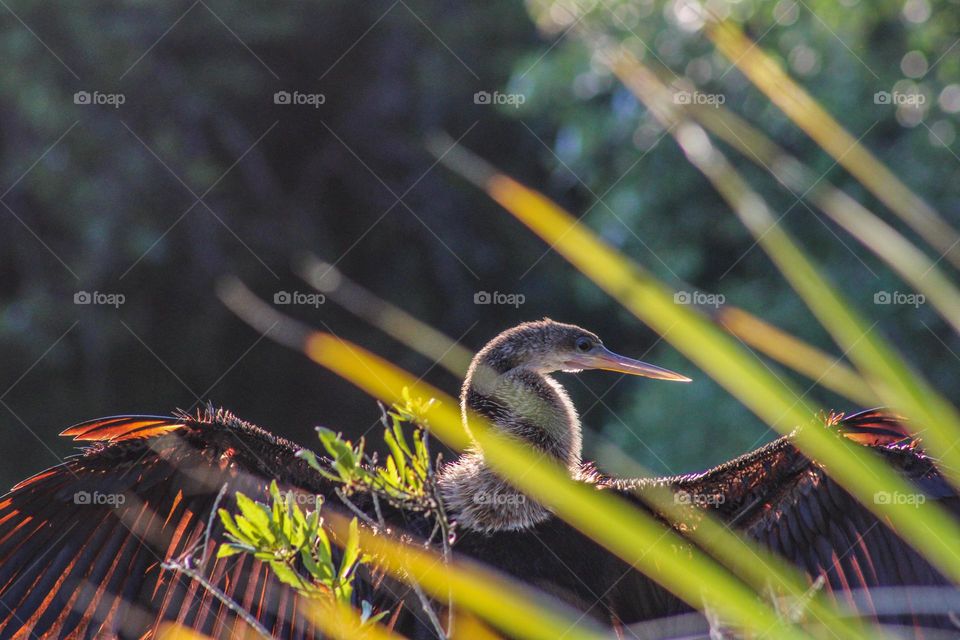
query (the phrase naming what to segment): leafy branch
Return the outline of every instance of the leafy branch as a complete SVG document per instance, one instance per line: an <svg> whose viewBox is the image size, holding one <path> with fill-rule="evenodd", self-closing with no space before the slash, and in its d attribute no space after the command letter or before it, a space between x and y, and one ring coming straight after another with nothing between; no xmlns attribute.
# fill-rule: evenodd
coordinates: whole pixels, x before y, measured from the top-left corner
<svg viewBox="0 0 960 640"><path fill-rule="evenodd" d="M354 582L359 569L374 560L360 550L359 529L361 521L376 531L387 531L388 527L379 505L380 498L401 509L426 512L436 517L436 525L426 544L431 544L439 532L445 561L450 557L450 528L440 500L427 437L427 414L436 402L410 398L409 390L403 389L402 402L383 410L384 438L388 451L384 465L378 465L377 456L365 455L363 438L355 445L329 429L317 428L321 442L330 459L320 459L307 449L297 454L325 478L336 484L335 493L356 516L351 521L339 560L334 559L333 548L321 514L324 497L281 491L275 480L269 486L270 504L257 501L241 492L235 493L236 514L218 506L228 486L221 489L210 515L205 534L197 544L176 560L165 563L165 568L179 572L192 579L235 612L261 636L269 638L269 633L256 619L205 577L208 544L211 539L214 519L218 515L225 531L225 540L218 546L217 559L246 554L266 563L279 581L294 589L303 597L337 608L353 606ZM411 583L432 626L440 638L446 638L452 629L452 606L448 606L449 617L445 631L428 597L416 582ZM390 612L375 612L372 603L361 601L358 619L361 626L375 624ZM376 513L372 517L356 505L350 497L358 493L369 493ZM406 434L406 425L413 425L412 436ZM194 557L202 546L202 558ZM311 508L300 508L305 501Z"/></svg>
<svg viewBox="0 0 960 640"><path fill-rule="evenodd" d="M399 509L424 512L435 517L435 527L427 541L428 546L439 535L445 561L450 557L451 528L442 504L434 470L440 463L440 455L432 465L428 439L429 413L437 404L434 399L413 398L405 386L402 391L402 402L393 404L389 410L381 405L384 433L383 437L388 449L384 464L380 465L376 454L371 456L364 453L365 443L363 437L355 444L328 429L318 427L319 439L330 459L320 459L311 451L303 450L297 454L324 477L340 485L334 492L357 517L376 530L386 531L388 527L380 508L381 498ZM448 601L448 627L445 631L429 599L414 581L413 587L432 626L442 639L452 630L452 607ZM372 517L359 508L351 498L356 492L369 494L376 514ZM405 425L413 425L412 436L407 437Z"/></svg>
<svg viewBox="0 0 960 640"><path fill-rule="evenodd" d="M305 497L291 492L281 493L275 481L270 485L271 505L252 500L239 491L236 495L238 514L234 515L224 509L218 511L228 541L221 544L217 556L221 558L241 553L247 553L262 561L267 562L278 579L306 597L314 599L331 598L339 603L350 604L353 591L353 580L359 566L370 560L360 553L357 519L353 518L340 562L334 560L330 539L323 527L321 512L322 500L317 496L315 509L304 511L297 503L297 499Z"/></svg>
<svg viewBox="0 0 960 640"><path fill-rule="evenodd" d="M312 451L302 450L297 454L324 477L341 485L340 491L348 497L358 492L368 492L376 498L383 498L395 506L406 510L435 511L440 507L432 482L432 468L426 432L427 416L435 401L410 398L409 389L403 388L403 402L394 404L390 410L383 409L384 438L388 451L384 464L379 466L377 455L370 456L365 453L365 441L362 437L355 445L341 435L323 427L316 428L321 442L330 460L320 459ZM414 426L412 436L408 439L404 427L407 423Z"/></svg>

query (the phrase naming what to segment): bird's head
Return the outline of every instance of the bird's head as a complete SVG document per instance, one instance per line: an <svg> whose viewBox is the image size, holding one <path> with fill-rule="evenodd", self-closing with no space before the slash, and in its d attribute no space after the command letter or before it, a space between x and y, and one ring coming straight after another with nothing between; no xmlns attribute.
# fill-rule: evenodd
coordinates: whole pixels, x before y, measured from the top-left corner
<svg viewBox="0 0 960 640"><path fill-rule="evenodd" d="M462 388L461 403L465 425L469 431L468 419L470 410L486 418L499 430L523 440L563 462L572 469L579 468L582 444L580 422L576 409L562 386L548 374L559 371L576 372L588 369L599 369L665 380L686 381L691 379L674 372L614 353L606 348L596 334L577 326L546 319L524 323L502 332L481 349L473 359Z"/></svg>
<svg viewBox="0 0 960 640"><path fill-rule="evenodd" d="M575 325L545 320L524 323L503 332L486 345L476 356L474 363L500 374L516 369L525 369L542 375L558 371L575 372L592 369L605 370L663 380L689 382L687 377L663 368L617 354L606 348L596 334Z"/></svg>

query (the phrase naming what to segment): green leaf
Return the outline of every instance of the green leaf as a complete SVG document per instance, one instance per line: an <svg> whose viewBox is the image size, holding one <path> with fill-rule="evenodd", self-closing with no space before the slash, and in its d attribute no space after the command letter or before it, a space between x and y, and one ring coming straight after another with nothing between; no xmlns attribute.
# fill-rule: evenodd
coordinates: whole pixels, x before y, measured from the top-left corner
<svg viewBox="0 0 960 640"><path fill-rule="evenodd" d="M386 463L386 467L380 469L380 475L393 484L399 484L401 479L399 472L392 456L387 458Z"/></svg>
<svg viewBox="0 0 960 640"><path fill-rule="evenodd" d="M386 610L373 614L373 605L364 599L360 604L361 610L360 619L362 624L373 624L378 622L389 614L389 610Z"/></svg>
<svg viewBox="0 0 960 640"><path fill-rule="evenodd" d="M311 528L308 518L305 516L304 511L298 508L294 508L292 512L292 517L297 527L305 531ZM315 503L318 508L314 513L319 513L319 507L321 504L322 500L321 496L315 496Z"/></svg>
<svg viewBox="0 0 960 640"><path fill-rule="evenodd" d="M371 618L373 611L372 605L368 601L364 600L361 603L361 622L367 622Z"/></svg>
<svg viewBox="0 0 960 640"><path fill-rule="evenodd" d="M429 455L423 435L421 430L415 431L413 436L414 440L415 454L416 452L415 458L420 465L425 469L426 469L429 464Z"/></svg>
<svg viewBox="0 0 960 640"><path fill-rule="evenodd" d="M392 461L396 467L396 474L399 478L404 476L406 467L406 457L398 443L396 437L389 431L385 431L384 436L384 440L392 453L387 460L388 466Z"/></svg>
<svg viewBox="0 0 960 640"><path fill-rule="evenodd" d="M276 480L271 480L269 490L271 497L275 503L283 501L283 497L281 494Z"/></svg>
<svg viewBox="0 0 960 640"><path fill-rule="evenodd" d="M338 478L332 474L330 474L326 467L319 461L315 453L307 449L302 449L296 453L295 456L306 461L310 467L321 473L326 478L335 480Z"/></svg>
<svg viewBox="0 0 960 640"><path fill-rule="evenodd" d="M229 512L222 508L221 507L218 511L219 516L226 531L237 540L244 540L245 537L236 524L233 517Z"/></svg>
<svg viewBox="0 0 960 640"><path fill-rule="evenodd" d="M334 466L342 465L348 468L352 468L357 465L353 455L353 450L349 442L344 440L337 434L326 428L318 427L318 432L321 442L328 453L333 459Z"/></svg>
<svg viewBox="0 0 960 640"><path fill-rule="evenodd" d="M344 548L344 553L339 572L339 578L340 582L346 582L351 574L360 554L359 541L358 521L355 516L350 522L347 542Z"/></svg>
<svg viewBox="0 0 960 640"><path fill-rule="evenodd" d="M311 549L303 548L300 553L301 560L307 572L315 581L326 583L332 578L332 571L329 566L319 564L314 557Z"/></svg>
<svg viewBox="0 0 960 640"><path fill-rule="evenodd" d="M317 531L320 527L321 521L319 508L316 510L311 512L307 515L306 519L308 530L312 533Z"/></svg>
<svg viewBox="0 0 960 640"><path fill-rule="evenodd" d="M282 562L270 562L270 566L276 576L281 582L297 589L300 589L306 586L306 584L295 570L287 564Z"/></svg>
<svg viewBox="0 0 960 640"><path fill-rule="evenodd" d="M412 458L413 454L407 442L402 423L396 421L393 426L393 434L397 444L406 455L407 458Z"/></svg>
<svg viewBox="0 0 960 640"><path fill-rule="evenodd" d="M267 540L272 544L276 541L274 534L271 530L270 523L270 516L271 510L265 505L254 501L239 491L236 496L237 505L243 515L260 535L263 538Z"/></svg>
<svg viewBox="0 0 960 640"><path fill-rule="evenodd" d="M264 539L257 528L253 526L247 518L238 515L234 518L236 523L241 532L241 540L247 541L253 546L260 546Z"/></svg>
<svg viewBox="0 0 960 640"><path fill-rule="evenodd" d="M320 562L326 564L332 564L332 557L330 541L326 533L322 528L318 527L315 532L317 544L315 546L317 553Z"/></svg>
<svg viewBox="0 0 960 640"><path fill-rule="evenodd" d="M337 600L345 604L350 605L353 591L353 587L352 583L339 584L334 590Z"/></svg>
<svg viewBox="0 0 960 640"><path fill-rule="evenodd" d="M292 547L299 549L303 544L306 538L304 528L298 525L293 514L301 511L295 504L291 504L289 516L285 516L282 529L283 535Z"/></svg>

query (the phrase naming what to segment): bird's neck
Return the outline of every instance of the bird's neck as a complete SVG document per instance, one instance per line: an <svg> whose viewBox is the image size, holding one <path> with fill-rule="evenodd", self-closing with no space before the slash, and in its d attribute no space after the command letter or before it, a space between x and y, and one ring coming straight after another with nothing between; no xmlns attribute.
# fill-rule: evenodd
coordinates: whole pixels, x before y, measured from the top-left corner
<svg viewBox="0 0 960 640"><path fill-rule="evenodd" d="M473 364L465 381L461 396L461 406L466 427L468 414L474 413L488 420L497 433L516 439L536 452L568 468L574 478L579 476L581 465L581 429L576 411L562 386L550 377L528 369L516 368L498 371L492 367ZM488 466L481 449L476 448L440 471L440 489L448 510L463 527L482 532L525 529L550 518L550 511L526 496Z"/></svg>
<svg viewBox="0 0 960 640"><path fill-rule="evenodd" d="M582 438L579 417L564 388L551 377L529 369L517 368L501 373L494 370L475 367L465 381L461 397L461 406L465 420L470 411L488 420L497 432L519 440L541 454L548 456L572 471L578 470L581 464Z"/></svg>

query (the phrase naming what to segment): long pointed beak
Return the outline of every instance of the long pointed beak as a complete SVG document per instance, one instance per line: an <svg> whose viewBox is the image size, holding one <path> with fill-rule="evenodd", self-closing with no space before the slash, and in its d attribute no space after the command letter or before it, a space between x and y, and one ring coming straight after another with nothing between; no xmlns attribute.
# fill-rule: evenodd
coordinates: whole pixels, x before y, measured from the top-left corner
<svg viewBox="0 0 960 640"><path fill-rule="evenodd" d="M690 378L664 368L616 354L603 347L596 347L589 353L577 354L567 360L566 364L570 365L571 369L595 369L611 371L663 380L685 382L692 382Z"/></svg>

